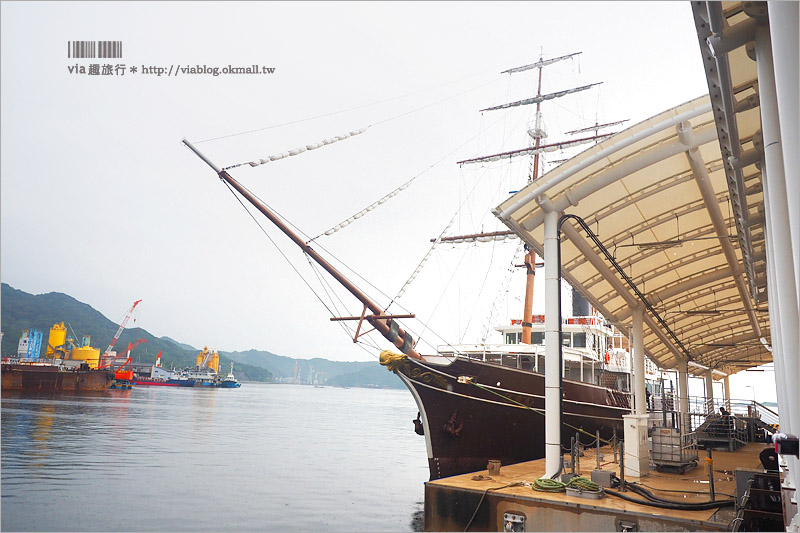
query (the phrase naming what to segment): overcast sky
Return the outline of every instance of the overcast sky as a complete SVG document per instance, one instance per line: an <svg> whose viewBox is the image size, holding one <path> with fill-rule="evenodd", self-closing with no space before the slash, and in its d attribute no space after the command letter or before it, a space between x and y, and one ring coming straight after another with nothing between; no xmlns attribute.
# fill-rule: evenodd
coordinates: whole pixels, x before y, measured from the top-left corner
<svg viewBox="0 0 800 533"><path fill-rule="evenodd" d="M266 165L238 167L230 173L313 238L419 174L411 187L340 232L315 241L386 294L387 299L358 279L383 306L398 291L456 212L450 234L502 229L488 210L524 184L527 162L458 167L458 160L526 146L525 128L533 118L531 106L508 112L478 112L482 108L535 95L535 72L508 76L502 70L577 51L583 54L545 70L544 93L602 81L601 86L542 105L549 141L562 139L566 130L629 118L629 126L707 92L689 2L552 2L244 3L2 2L2 281L29 293L65 292L117 322L135 299L142 299L136 323L154 334L222 350L264 349L286 356L368 361L378 353L353 345L293 267L325 296L302 254L271 227L266 232L282 248L280 253L206 165L179 143L186 136L220 166L255 160L368 126L362 135ZM518 271L508 276L518 244L439 247L398 304L424 319L408 326L431 344L479 341L490 328L520 314L524 281ZM123 42L122 58L110 60L68 58L68 41L111 40ZM69 72L93 64L124 65L124 74L92 75ZM272 74L238 75L221 73L227 65L275 68ZM360 305L343 297L340 314L360 314ZM220 75L183 73L188 67L218 67ZM143 73L151 67L172 68L173 76ZM564 154L554 153L545 158L546 171Z"/></svg>

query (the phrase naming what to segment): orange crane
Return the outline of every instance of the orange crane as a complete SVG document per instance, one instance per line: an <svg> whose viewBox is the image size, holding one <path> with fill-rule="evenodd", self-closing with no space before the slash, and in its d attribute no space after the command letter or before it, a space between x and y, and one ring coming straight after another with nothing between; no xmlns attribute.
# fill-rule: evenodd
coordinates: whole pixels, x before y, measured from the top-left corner
<svg viewBox="0 0 800 533"><path fill-rule="evenodd" d="M119 385L128 386L128 388L133 380L133 369L131 366L131 351L133 347L132 343L128 343L128 357L114 372L114 381L123 382ZM127 366L129 370L123 370Z"/></svg>

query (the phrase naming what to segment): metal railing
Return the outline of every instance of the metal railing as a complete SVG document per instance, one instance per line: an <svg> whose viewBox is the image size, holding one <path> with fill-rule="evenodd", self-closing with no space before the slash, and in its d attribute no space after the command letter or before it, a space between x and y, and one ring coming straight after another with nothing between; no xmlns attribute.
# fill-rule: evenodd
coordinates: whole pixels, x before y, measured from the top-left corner
<svg viewBox="0 0 800 533"><path fill-rule="evenodd" d="M760 420L763 425L777 427L781 421L778 413L766 406L753 400L732 399L728 400L710 399L700 396L691 396L687 398L688 412L680 413L681 397L668 393L664 395L652 395L649 400L648 407L652 425L658 427L668 427L683 428L686 433L696 431L711 415L730 416L729 431L730 435L739 438L742 434L746 435L747 419Z"/></svg>

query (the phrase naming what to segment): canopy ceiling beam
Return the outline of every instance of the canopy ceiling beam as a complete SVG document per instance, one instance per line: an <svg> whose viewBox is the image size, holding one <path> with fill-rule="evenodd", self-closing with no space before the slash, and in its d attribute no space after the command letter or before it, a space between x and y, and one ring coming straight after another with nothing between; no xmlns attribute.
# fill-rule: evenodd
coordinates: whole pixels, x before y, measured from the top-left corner
<svg viewBox="0 0 800 533"><path fill-rule="evenodd" d="M718 138L723 160L729 161L738 159L741 155L741 144L736 117L736 103L732 83L728 52L740 47L753 40L755 25L748 19L734 26L728 25L722 9L722 2L693 2L692 6L709 89L718 131ZM749 214L742 170L729 163L725 167L729 191L731 195L738 235L748 279L753 279L755 272L752 257L752 241L747 223ZM757 301L757 293L754 282L748 286L752 298Z"/></svg>
<svg viewBox="0 0 800 533"><path fill-rule="evenodd" d="M508 220L521 208L531 201L580 171L628 146L677 124L703 114L711 110L711 103L700 106L680 114L671 116L636 133L627 137L621 136L616 136L611 139L620 138L578 164L568 168L542 183L534 183L532 189L526 192L507 209L494 211L497 217L504 222ZM539 226L540 222L533 227Z"/></svg>
<svg viewBox="0 0 800 533"><path fill-rule="evenodd" d="M690 302L715 294L719 295L717 300L722 297L722 293L728 290L735 290L735 282L733 277L723 278L713 285L707 284L696 287L692 292L684 292L674 295L670 305L673 306L686 306L690 309L694 307L689 305ZM605 303L613 301L616 296L613 292L608 292L598 300ZM653 301L660 305L664 305L664 299L658 299L660 292L652 291ZM625 315L626 319L631 315L620 311L619 315ZM736 298L740 298L737 293ZM702 287L700 291L696 290Z"/></svg>
<svg viewBox="0 0 800 533"><path fill-rule="evenodd" d="M653 269L650 275L645 274L641 279L646 282L663 274L668 269L673 269L682 268L711 257L715 257L718 253L717 248L707 248L676 261L657 269ZM655 254L663 252L663 250L651 250L648 252L643 252L636 256L636 261L632 261L632 257L627 260L618 260L623 267L629 269L639 261L651 258ZM587 278L583 285L588 289L602 281L602 276L596 274ZM703 237L710 233L713 233L713 228L706 228L701 231L688 236L689 241ZM577 257L568 263L573 266L578 266L586 261L581 257ZM706 271L711 270L711 268L706 268ZM713 268L719 267L715 264ZM658 291L664 288L659 287Z"/></svg>
<svg viewBox="0 0 800 533"><path fill-rule="evenodd" d="M728 264L735 274L734 278L741 297L742 302L749 319L755 335L761 338L761 329L752 306L751 297L744 275L740 270L738 260L732 245L727 238L727 229L708 174L701 155L698 149L694 147L694 133L691 125L687 122L678 125L678 133L680 140L690 148L685 152L702 197L705 203L717 234L720 238L720 244ZM751 278L754 288L755 284L754 277Z"/></svg>
<svg viewBox="0 0 800 533"><path fill-rule="evenodd" d="M644 273L638 276L638 280L645 284L669 272L682 268L688 267L699 261L706 261L710 259L716 259L718 254L718 249L715 247L708 248L699 250L678 260L667 262L655 268L650 268ZM643 252L630 257L626 260L619 261L622 266L629 269L634 269L642 262L650 259L654 256L665 253L665 249L656 249L647 252ZM718 265L720 261L714 261L714 266ZM658 290L662 289L659 285Z"/></svg>
<svg viewBox="0 0 800 533"><path fill-rule="evenodd" d="M713 271L681 281L655 294L653 300L661 303L673 297L678 295L723 279L731 275L731 271L729 267L724 267ZM625 320L629 319L630 313L620 313L620 319Z"/></svg>
<svg viewBox="0 0 800 533"><path fill-rule="evenodd" d="M620 295L631 308L638 306L640 302L635 298L606 264L580 234L570 224L563 224L562 230L569 240L575 245L577 249L587 257L590 262L597 270L602 272L607 281L618 291ZM651 332L655 334L678 360L687 360L686 356L658 326L649 314L645 314L644 320Z"/></svg>
<svg viewBox="0 0 800 533"><path fill-rule="evenodd" d="M735 347L735 345L745 343L751 341L759 341L760 337L755 336L750 332L732 336L724 340L718 340L713 344L731 344L731 347ZM695 352L700 356L705 356L708 354L720 349L720 346L713 346L707 345L696 348Z"/></svg>
<svg viewBox="0 0 800 533"><path fill-rule="evenodd" d="M701 211L706 209L703 200L699 199L667 211L656 214L651 214L648 219L626 229L612 236L606 241L610 247L620 246L626 243L633 245L636 237L648 231L651 231L665 224L675 224L677 218ZM727 193L722 193L719 198L721 200L727 197ZM689 235L689 230L684 233ZM702 228L695 228L696 231Z"/></svg>
<svg viewBox="0 0 800 533"><path fill-rule="evenodd" d="M608 167L561 194L557 198L551 199L554 208L560 212L565 212L571 206L577 206L579 202L590 195L619 180L661 161L684 152L687 148L678 138L666 142L657 144L620 163ZM713 141L716 137L716 131L713 124L709 124L697 130L694 141L698 143L694 147ZM544 211L538 210L521 224L528 232L543 224ZM547 188L555 179L541 185L537 189ZM547 195L543 192L533 198L537 199ZM495 210L495 215L503 215Z"/></svg>

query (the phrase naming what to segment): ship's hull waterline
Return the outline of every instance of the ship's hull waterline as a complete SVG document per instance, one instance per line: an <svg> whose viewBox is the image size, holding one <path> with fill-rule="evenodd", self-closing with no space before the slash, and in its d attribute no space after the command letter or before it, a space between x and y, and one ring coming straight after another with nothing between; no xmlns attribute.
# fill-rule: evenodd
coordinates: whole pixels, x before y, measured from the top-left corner
<svg viewBox="0 0 800 533"><path fill-rule="evenodd" d="M2 390L7 391L15 390L28 391L57 392L78 392L82 391L95 392L108 390L114 378L114 373L109 371L81 369L61 369L57 366L47 365L26 365L3 363L2 368Z"/></svg>
<svg viewBox="0 0 800 533"><path fill-rule="evenodd" d="M382 364L397 374L412 393L420 411L420 419L427 445L431 480L486 469L489 460L500 460L503 465L544 458L544 375L462 357L453 357L448 364L434 364L400 356L385 357L382 353ZM570 438L580 431L581 442L589 444L598 430L602 439L611 440L615 431L621 438L623 430L622 415L630 413L629 400L626 393L572 380L563 380L562 446L569 447Z"/></svg>

